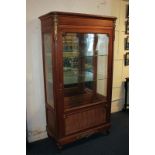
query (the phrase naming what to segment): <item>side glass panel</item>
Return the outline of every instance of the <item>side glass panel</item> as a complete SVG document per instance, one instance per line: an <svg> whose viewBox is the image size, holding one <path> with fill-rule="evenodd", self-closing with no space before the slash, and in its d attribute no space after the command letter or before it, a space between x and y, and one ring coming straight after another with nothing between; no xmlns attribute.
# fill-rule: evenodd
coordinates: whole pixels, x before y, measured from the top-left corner
<svg viewBox="0 0 155 155"><path fill-rule="evenodd" d="M97 93L98 93L104 96L107 96L107 75L108 59L108 53L109 39L108 35L104 34L98 34L98 43L96 49L97 47Z"/></svg>
<svg viewBox="0 0 155 155"><path fill-rule="evenodd" d="M44 52L45 68L45 74L46 80L45 78L46 86L46 90L47 104L48 104L54 108L53 90L53 82L52 67L52 63L51 48L51 34L49 33L44 33L43 37L44 45Z"/></svg>
<svg viewBox="0 0 155 155"><path fill-rule="evenodd" d="M103 100L105 100L107 95L107 62L108 54L109 38L107 34L82 33L64 33L63 36L63 57L64 69L63 67L64 73L63 75L64 79L64 92L65 100L64 98L65 103L68 108L74 106L79 106L82 104L92 103L96 101Z"/></svg>

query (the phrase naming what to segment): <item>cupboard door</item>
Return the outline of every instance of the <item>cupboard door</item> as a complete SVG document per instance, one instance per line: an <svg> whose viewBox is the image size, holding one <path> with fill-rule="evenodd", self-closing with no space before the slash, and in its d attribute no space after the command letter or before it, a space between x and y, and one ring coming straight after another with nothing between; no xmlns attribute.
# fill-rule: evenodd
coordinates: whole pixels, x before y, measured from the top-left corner
<svg viewBox="0 0 155 155"><path fill-rule="evenodd" d="M84 111L76 112L67 116L66 115L65 124L65 128L66 126L65 131L66 135L69 134L73 133L86 129L97 126L98 125L100 125L106 123L106 108L102 106L97 106L99 107L93 107L95 108L88 109Z"/></svg>

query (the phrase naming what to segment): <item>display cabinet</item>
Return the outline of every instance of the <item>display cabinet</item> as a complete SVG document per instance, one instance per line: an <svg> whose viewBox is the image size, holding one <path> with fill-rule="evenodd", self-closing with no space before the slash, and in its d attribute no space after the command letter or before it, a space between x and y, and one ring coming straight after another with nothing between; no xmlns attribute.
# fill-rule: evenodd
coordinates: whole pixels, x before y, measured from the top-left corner
<svg viewBox="0 0 155 155"><path fill-rule="evenodd" d="M43 57L44 78L45 92L46 111L47 131L48 135L54 138L59 146L72 142L81 138L86 137L98 132L108 132L111 125L110 124L111 103L113 68L113 47L115 22L116 18L114 17L108 17L75 13L52 12L40 17L41 22Z"/></svg>

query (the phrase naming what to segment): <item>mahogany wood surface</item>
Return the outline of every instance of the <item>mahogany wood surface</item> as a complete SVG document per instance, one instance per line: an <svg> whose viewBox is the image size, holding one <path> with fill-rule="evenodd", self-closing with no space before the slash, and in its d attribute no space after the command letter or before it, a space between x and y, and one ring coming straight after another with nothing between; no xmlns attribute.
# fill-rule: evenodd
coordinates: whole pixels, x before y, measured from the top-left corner
<svg viewBox="0 0 155 155"><path fill-rule="evenodd" d="M53 137L59 145L63 145L98 132L101 132L110 128L111 99L112 93L112 87L113 65L113 46L115 27L115 22L116 18L114 17L103 16L74 13L56 12L52 12L47 14L39 17L41 21L42 39L42 48L44 76L45 95L46 109L47 132L49 136ZM64 88L63 73L63 51L62 36L65 32L88 33L100 33L107 34L109 37L108 65L107 74L107 95L106 97L96 93L96 83L94 85L93 91L85 91L82 83L77 87L68 88ZM47 103L46 81L45 62L45 58L43 36L46 33L50 33L52 38L51 45L51 52L53 80L53 87L50 89L53 89L54 101L54 109ZM96 82L96 72L97 58L94 58L93 61L94 77L94 81ZM83 67L83 63L81 60L81 64ZM94 100L94 96L96 97Z"/></svg>

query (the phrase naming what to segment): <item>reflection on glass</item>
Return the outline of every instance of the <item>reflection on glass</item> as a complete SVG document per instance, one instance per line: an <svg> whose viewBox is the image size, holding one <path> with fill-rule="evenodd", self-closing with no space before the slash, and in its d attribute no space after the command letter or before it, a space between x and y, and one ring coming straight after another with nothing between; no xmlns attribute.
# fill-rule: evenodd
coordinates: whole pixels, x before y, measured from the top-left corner
<svg viewBox="0 0 155 155"><path fill-rule="evenodd" d="M89 92L96 93L106 96L107 74L107 61L109 42L109 38L107 34L82 33L64 33L63 36L63 52L64 74L64 84L65 96L67 96L81 94Z"/></svg>
<svg viewBox="0 0 155 155"><path fill-rule="evenodd" d="M104 34L97 34L98 40L97 47L96 45L96 50L98 53L98 55L107 55L108 54L108 50L109 40L108 36Z"/></svg>
<svg viewBox="0 0 155 155"><path fill-rule="evenodd" d="M45 61L45 65L46 79L46 92L47 102L50 106L54 107L53 92L53 81L52 68L52 64L51 49L51 37L50 33L46 33L43 35L44 39L43 37L44 41L44 52L45 58L44 56Z"/></svg>

